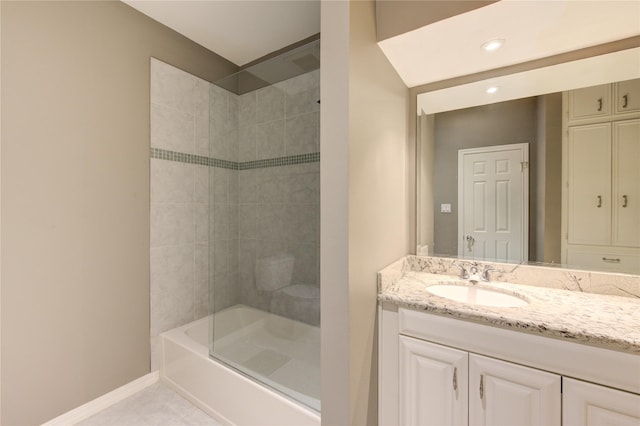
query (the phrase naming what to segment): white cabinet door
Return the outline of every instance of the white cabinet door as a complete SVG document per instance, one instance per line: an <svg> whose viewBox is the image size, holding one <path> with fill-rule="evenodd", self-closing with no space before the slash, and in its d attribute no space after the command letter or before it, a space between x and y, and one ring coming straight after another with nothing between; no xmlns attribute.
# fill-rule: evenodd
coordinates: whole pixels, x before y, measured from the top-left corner
<svg viewBox="0 0 640 426"><path fill-rule="evenodd" d="M613 126L613 194L612 198L613 220L612 244L617 246L634 247L640 247L640 119L615 122Z"/></svg>
<svg viewBox="0 0 640 426"><path fill-rule="evenodd" d="M400 335L399 339L400 347L399 359L400 379L400 425L431 425L435 426L454 425L466 425L468 417L467 379L468 375L468 353Z"/></svg>
<svg viewBox="0 0 640 426"><path fill-rule="evenodd" d="M640 111L640 79L636 79L615 83L616 88L615 113L621 114Z"/></svg>
<svg viewBox="0 0 640 426"><path fill-rule="evenodd" d="M561 378L557 375L526 367L477 355L471 354L469 358L469 425L511 426L515 425L522 426L528 425L551 426L561 424Z"/></svg>
<svg viewBox="0 0 640 426"><path fill-rule="evenodd" d="M611 123L569 127L568 153L568 244L610 245L611 241Z"/></svg>
<svg viewBox="0 0 640 426"><path fill-rule="evenodd" d="M563 425L568 426L640 426L640 395L630 393L572 379L563 378Z"/></svg>
<svg viewBox="0 0 640 426"><path fill-rule="evenodd" d="M611 112L610 102L611 94L611 85L604 85L589 87L581 89L573 90L569 92L569 121L582 120L608 116Z"/></svg>

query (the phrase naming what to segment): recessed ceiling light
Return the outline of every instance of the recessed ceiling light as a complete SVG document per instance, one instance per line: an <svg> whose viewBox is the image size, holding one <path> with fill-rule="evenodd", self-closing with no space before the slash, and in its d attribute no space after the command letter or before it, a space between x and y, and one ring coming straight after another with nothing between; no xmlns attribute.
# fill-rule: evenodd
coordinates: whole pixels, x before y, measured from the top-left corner
<svg viewBox="0 0 640 426"><path fill-rule="evenodd" d="M487 51L494 51L500 48L505 43L505 39L494 39L489 41L488 41L482 45L482 48Z"/></svg>
<svg viewBox="0 0 640 426"><path fill-rule="evenodd" d="M498 91L498 87L496 86L491 86L493 87L489 87L486 91L486 93L491 94L496 93Z"/></svg>

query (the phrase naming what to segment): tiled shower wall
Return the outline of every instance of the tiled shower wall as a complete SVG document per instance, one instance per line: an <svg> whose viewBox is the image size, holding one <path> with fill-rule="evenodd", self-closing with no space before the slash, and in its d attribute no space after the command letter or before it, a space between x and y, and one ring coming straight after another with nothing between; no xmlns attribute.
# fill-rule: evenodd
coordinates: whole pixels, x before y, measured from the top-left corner
<svg viewBox="0 0 640 426"><path fill-rule="evenodd" d="M238 163L238 170L215 168L211 182L213 213L211 237L213 244L212 274L213 282L212 305L216 311L240 303L264 310L275 310L286 316L284 309L271 309L274 294L257 288L254 274L256 259L276 254L289 253L295 257L292 283L319 286L319 71L314 71L247 94L238 96L213 85L210 92L210 118L211 150L214 157ZM319 318L307 309L295 318L318 326Z"/></svg>
<svg viewBox="0 0 640 426"><path fill-rule="evenodd" d="M319 285L319 162L312 162L269 167L250 168L239 172L238 187L238 237L239 289L241 303L291 317L294 302L290 300L290 311L283 311L272 299L283 295L256 288L255 271L256 259L277 254L290 254L294 256L294 270L291 284ZM282 158L290 160L313 155L319 151L319 71L317 70L274 85L240 96L238 117L239 161L248 165L264 159ZM318 325L319 317L302 305L303 312L298 312L293 318Z"/></svg>
<svg viewBox="0 0 640 426"><path fill-rule="evenodd" d="M210 200L213 211L210 223L210 231L212 254L210 287L213 291L209 295L214 312L239 303L238 276L238 181L239 177L238 164L238 96L226 90L211 84L210 89L210 147L212 157L224 160L227 167L216 167L211 169L211 195Z"/></svg>
<svg viewBox="0 0 640 426"><path fill-rule="evenodd" d="M206 164L209 153L209 83L157 60L151 59L151 237L150 266L151 270L150 291L151 306L150 311L152 370L158 369L158 334L207 315L208 311L208 273L209 168Z"/></svg>
<svg viewBox="0 0 640 426"><path fill-rule="evenodd" d="M240 303L268 311L274 306L277 313L319 325L318 309L309 310L307 305L293 306L289 303L273 303L274 294L256 288L254 270L256 259L274 254L291 253L295 259L292 283L319 286L319 70L240 96L236 95L157 60L151 62L151 331L152 369L158 368L157 339L160 333L208 315L209 305L216 311Z"/></svg>

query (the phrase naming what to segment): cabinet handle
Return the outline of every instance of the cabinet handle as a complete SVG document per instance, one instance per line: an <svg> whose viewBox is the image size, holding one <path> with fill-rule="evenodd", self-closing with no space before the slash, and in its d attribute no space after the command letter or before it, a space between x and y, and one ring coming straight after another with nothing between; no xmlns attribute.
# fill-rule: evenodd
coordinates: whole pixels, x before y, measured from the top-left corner
<svg viewBox="0 0 640 426"><path fill-rule="evenodd" d="M598 195L597 198L597 208L601 208L602 206L602 196Z"/></svg>
<svg viewBox="0 0 640 426"><path fill-rule="evenodd" d="M597 111L602 111L603 103L602 98L599 98L598 101L598 107Z"/></svg>
<svg viewBox="0 0 640 426"><path fill-rule="evenodd" d="M456 393L458 389L457 376L457 367L454 368L453 381L453 388Z"/></svg>
<svg viewBox="0 0 640 426"><path fill-rule="evenodd" d="M621 259L617 258L612 258L602 257L602 259L604 262L615 263L620 263Z"/></svg>
<svg viewBox="0 0 640 426"><path fill-rule="evenodd" d="M627 108L628 104L628 96L626 93L623 97L624 102L622 107L625 108Z"/></svg>
<svg viewBox="0 0 640 426"><path fill-rule="evenodd" d="M628 203L628 197L627 195L623 195L622 198L623 198L623 202L622 207L625 208L627 207Z"/></svg>
<svg viewBox="0 0 640 426"><path fill-rule="evenodd" d="M484 392L483 375L480 375L480 384L479 389L480 399L483 400L484 396Z"/></svg>

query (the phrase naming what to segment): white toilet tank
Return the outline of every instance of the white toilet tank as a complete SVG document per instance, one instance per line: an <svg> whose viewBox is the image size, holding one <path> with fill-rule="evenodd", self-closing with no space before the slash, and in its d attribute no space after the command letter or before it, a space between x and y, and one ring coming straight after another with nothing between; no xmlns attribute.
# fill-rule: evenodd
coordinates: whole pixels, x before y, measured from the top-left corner
<svg viewBox="0 0 640 426"><path fill-rule="evenodd" d="M294 262L294 256L291 254L284 253L257 259L256 261L255 276L257 289L264 291L276 291L291 284Z"/></svg>

